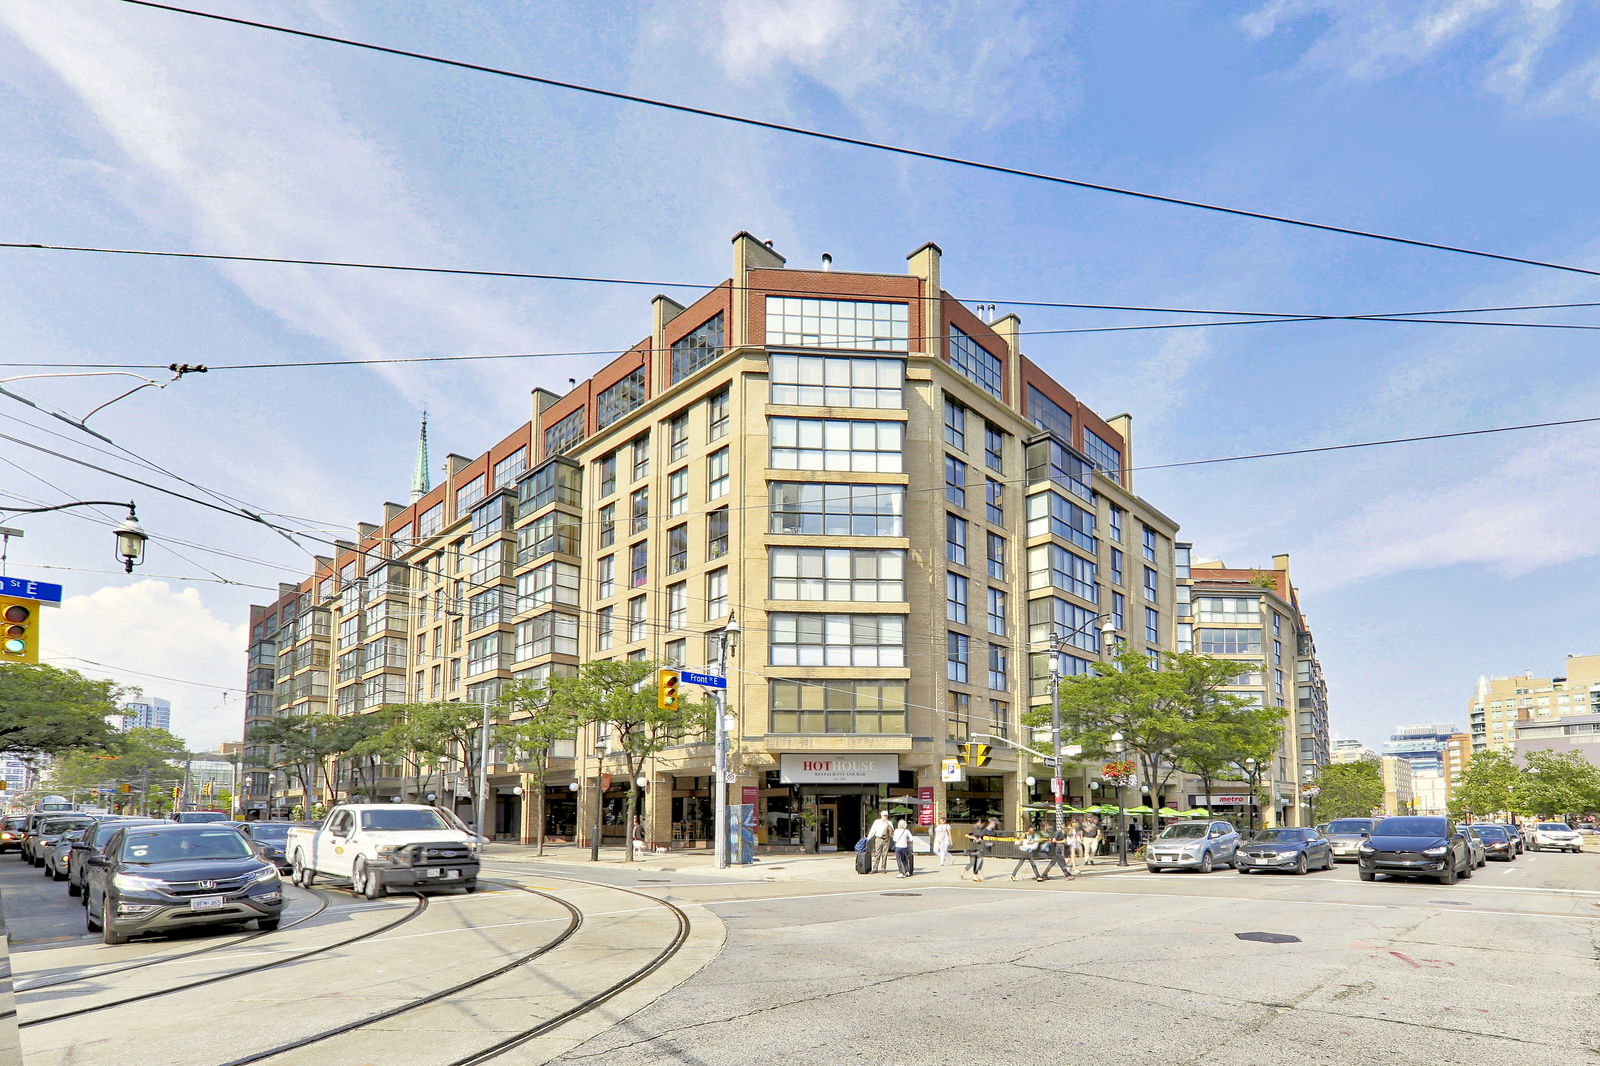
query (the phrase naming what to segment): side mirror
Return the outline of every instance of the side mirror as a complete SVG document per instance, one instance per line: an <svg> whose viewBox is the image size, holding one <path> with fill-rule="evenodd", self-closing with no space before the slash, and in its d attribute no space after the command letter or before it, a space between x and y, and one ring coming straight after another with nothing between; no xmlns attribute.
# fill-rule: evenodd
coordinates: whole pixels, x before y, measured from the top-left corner
<svg viewBox="0 0 1600 1066"><path fill-rule="evenodd" d="M87 858L86 863L90 866L102 868L111 866L111 862L106 856L99 854L93 854Z"/></svg>

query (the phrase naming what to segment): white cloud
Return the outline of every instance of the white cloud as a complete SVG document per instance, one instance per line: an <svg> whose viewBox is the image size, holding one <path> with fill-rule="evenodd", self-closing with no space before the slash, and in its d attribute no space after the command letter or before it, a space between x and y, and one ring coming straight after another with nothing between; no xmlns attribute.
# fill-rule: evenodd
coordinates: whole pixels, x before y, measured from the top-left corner
<svg viewBox="0 0 1600 1066"><path fill-rule="evenodd" d="M1245 33L1256 40L1287 31L1294 23L1315 21L1320 29L1299 63L1306 70L1333 70L1353 80L1376 81L1406 72L1457 46L1469 50L1482 87L1512 102L1554 112L1600 104L1600 54L1560 55L1557 50L1572 41L1564 32L1572 2L1563 0L1368 0L1354 4L1336 0L1271 0L1239 21Z"/></svg>
<svg viewBox="0 0 1600 1066"><path fill-rule="evenodd" d="M211 613L195 589L177 589L163 581L146 580L119 587L104 587L88 595L67 597L59 609L47 609L40 625L45 661L140 688L146 695L168 697L173 705L173 730L196 748L214 748L224 740L240 740L243 727L243 693L234 690L241 686L247 626L231 624ZM179 684L146 675L157 675L201 684Z"/></svg>
<svg viewBox="0 0 1600 1066"><path fill-rule="evenodd" d="M937 8L910 0L879 0L868 4L847 0L723 0L719 58L727 75L736 82L753 83L771 77L797 75L814 81L835 94L864 120L875 125L894 116L902 122L907 108L957 123L993 127L1026 115L1058 113L1076 104L1076 88L1067 68L1043 66L1045 28L1018 4L961 0ZM1061 12L1051 30L1062 33Z"/></svg>

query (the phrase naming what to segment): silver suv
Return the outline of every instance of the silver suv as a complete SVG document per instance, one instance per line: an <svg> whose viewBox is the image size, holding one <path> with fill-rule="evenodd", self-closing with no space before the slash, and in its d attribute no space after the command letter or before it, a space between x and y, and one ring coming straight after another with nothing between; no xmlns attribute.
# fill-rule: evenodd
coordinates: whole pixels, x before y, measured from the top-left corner
<svg viewBox="0 0 1600 1066"><path fill-rule="evenodd" d="M1197 869L1202 873L1209 873L1216 866L1233 866L1241 838L1230 822L1223 821L1191 821L1171 824L1147 846L1146 863L1148 871L1157 872L1167 869Z"/></svg>

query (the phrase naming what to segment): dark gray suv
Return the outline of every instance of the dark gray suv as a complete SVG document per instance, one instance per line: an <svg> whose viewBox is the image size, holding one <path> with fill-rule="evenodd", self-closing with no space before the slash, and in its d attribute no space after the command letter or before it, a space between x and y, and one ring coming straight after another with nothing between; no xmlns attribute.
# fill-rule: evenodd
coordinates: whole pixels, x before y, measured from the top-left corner
<svg viewBox="0 0 1600 1066"><path fill-rule="evenodd" d="M278 869L235 829L223 826L170 824L125 826L112 833L101 852L87 858L88 875L84 886L87 929L101 932L106 944L119 944L138 934L167 932L196 925L239 923L254 919L262 931L277 929L284 903Z"/></svg>

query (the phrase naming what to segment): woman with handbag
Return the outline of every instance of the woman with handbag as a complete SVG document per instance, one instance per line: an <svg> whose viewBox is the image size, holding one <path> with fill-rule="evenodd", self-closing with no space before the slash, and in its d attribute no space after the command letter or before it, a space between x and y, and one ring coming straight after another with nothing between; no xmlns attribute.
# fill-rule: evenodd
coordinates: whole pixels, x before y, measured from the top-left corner
<svg viewBox="0 0 1600 1066"><path fill-rule="evenodd" d="M1030 826L1018 842L1018 848L1021 853L1015 864L1010 876L1011 880L1015 881L1017 874L1024 862L1029 863L1035 881L1041 880L1039 869L1037 865L1037 858L1043 839L1036 826Z"/></svg>
<svg viewBox="0 0 1600 1066"><path fill-rule="evenodd" d="M897 823L893 833L893 844L897 865L897 877L911 877L913 869L913 832L908 828L906 820L902 818Z"/></svg>

